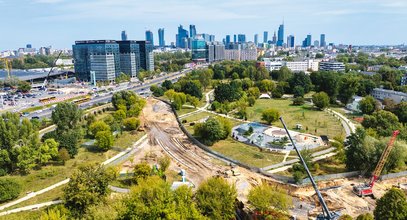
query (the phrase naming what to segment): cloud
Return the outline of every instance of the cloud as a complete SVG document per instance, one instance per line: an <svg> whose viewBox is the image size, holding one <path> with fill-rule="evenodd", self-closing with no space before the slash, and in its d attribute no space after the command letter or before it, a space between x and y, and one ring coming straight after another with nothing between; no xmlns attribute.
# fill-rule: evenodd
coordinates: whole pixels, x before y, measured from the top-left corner
<svg viewBox="0 0 407 220"><path fill-rule="evenodd" d="M43 4L54 4L63 2L65 0L34 0L34 3Z"/></svg>

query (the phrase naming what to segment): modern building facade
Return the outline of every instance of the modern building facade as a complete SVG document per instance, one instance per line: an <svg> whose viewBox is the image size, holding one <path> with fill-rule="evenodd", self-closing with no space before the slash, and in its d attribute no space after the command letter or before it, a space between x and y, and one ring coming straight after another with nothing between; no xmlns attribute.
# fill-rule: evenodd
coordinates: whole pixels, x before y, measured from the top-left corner
<svg viewBox="0 0 407 220"><path fill-rule="evenodd" d="M148 30L145 32L146 38L145 37L146 41L150 42L153 46L154 44L153 34L152 31Z"/></svg>
<svg viewBox="0 0 407 220"><path fill-rule="evenodd" d="M190 33L190 38L194 38L196 35L197 34L195 25L192 25L192 23L189 27L189 33L190 31L189 35Z"/></svg>
<svg viewBox="0 0 407 220"><path fill-rule="evenodd" d="M258 34L255 34L254 37L254 42L257 47L258 44Z"/></svg>
<svg viewBox="0 0 407 220"><path fill-rule="evenodd" d="M293 35L289 35L287 38L287 47L290 48L294 48L295 46L295 37Z"/></svg>
<svg viewBox="0 0 407 220"><path fill-rule="evenodd" d="M178 34L176 36L176 47L181 48L188 48L188 31L184 29L182 25L181 24L178 28Z"/></svg>
<svg viewBox="0 0 407 220"><path fill-rule="evenodd" d="M326 47L327 46L326 43L325 34L321 34L320 37L320 47Z"/></svg>
<svg viewBox="0 0 407 220"><path fill-rule="evenodd" d="M239 34L238 37L238 43L245 43L246 41L246 35L244 34Z"/></svg>
<svg viewBox="0 0 407 220"><path fill-rule="evenodd" d="M266 31L264 31L263 36L263 43L267 43L268 41L268 32Z"/></svg>
<svg viewBox="0 0 407 220"><path fill-rule="evenodd" d="M345 67L344 63L340 62L320 62L319 66L319 70L328 71L345 71Z"/></svg>
<svg viewBox="0 0 407 220"><path fill-rule="evenodd" d="M208 43L207 44L207 59L206 61L210 63L212 62L221 61L225 59L225 47L222 43L218 42L210 42Z"/></svg>
<svg viewBox="0 0 407 220"><path fill-rule="evenodd" d="M231 43L231 39L230 35L226 35L225 41L225 45L226 47Z"/></svg>
<svg viewBox="0 0 407 220"><path fill-rule="evenodd" d="M277 38L275 30L274 33L272 40L272 44L276 44L277 42Z"/></svg>
<svg viewBox="0 0 407 220"><path fill-rule="evenodd" d="M122 41L126 41L128 39L127 34L125 30L124 29L121 33L121 39Z"/></svg>
<svg viewBox="0 0 407 220"><path fill-rule="evenodd" d="M165 47L165 37L164 39L165 35L164 36L165 32L164 28L160 28L159 30L158 28L159 43L159 47Z"/></svg>
<svg viewBox="0 0 407 220"><path fill-rule="evenodd" d="M276 45L280 47L282 47L284 43L284 24L282 24L279 26L278 33L278 37Z"/></svg>
<svg viewBox="0 0 407 220"><path fill-rule="evenodd" d="M204 38L200 35L196 35L194 39L193 38L191 44L192 54L192 61L196 63L201 63L206 62L207 54L206 42Z"/></svg>
<svg viewBox="0 0 407 220"><path fill-rule="evenodd" d="M75 72L81 81L89 81L92 77L97 81L114 81L116 77L120 75L122 72L132 77L136 77L138 72L142 69L153 71L154 67L153 46L147 41L125 41L103 40L91 40L89 41L76 41L73 47L73 55Z"/></svg>

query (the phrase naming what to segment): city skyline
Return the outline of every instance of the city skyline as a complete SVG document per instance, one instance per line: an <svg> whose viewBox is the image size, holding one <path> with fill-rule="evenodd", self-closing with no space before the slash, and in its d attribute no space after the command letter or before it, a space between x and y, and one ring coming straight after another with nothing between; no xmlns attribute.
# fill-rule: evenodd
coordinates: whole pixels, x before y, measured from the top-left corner
<svg viewBox="0 0 407 220"><path fill-rule="evenodd" d="M174 43L178 25L182 24L187 30L190 24L196 25L197 33L210 33L216 35L216 39L220 41L228 35L241 34L248 36L259 35L266 31L270 33L276 32L284 17L285 36L292 35L296 37L296 45L301 45L300 39L304 39L310 32L314 37L324 33L328 36L327 43L331 42L358 45L391 45L407 43L405 36L407 31L400 27L407 21L407 2L400 0L389 2L374 0L351 0L346 2L335 0L327 2L314 0L306 3L296 0L290 3L286 3L279 0L230 1L214 4L214 0L207 0L200 2L172 0L170 5L163 1L154 1L143 3L142 7L135 1L126 0L118 1L109 0L89 1L83 2L76 0L22 0L10 1L0 0L0 17L8 21L3 24L3 30L12 30L3 35L0 44L0 50L15 49L30 44L37 48L50 45L56 48L69 48L75 40L84 40L107 39L118 40L122 30L126 30L129 39L139 40L144 39L145 31L150 30L155 34L159 28L164 28L166 32L165 37L166 44ZM269 8L263 13L257 13L260 8ZM15 17L17 11L22 13Z"/></svg>

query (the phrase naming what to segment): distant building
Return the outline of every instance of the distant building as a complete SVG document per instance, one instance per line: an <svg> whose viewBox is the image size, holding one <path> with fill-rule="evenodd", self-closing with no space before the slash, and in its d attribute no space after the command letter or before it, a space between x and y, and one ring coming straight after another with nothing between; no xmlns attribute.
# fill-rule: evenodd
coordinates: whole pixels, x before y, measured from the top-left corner
<svg viewBox="0 0 407 220"><path fill-rule="evenodd" d="M257 60L257 46L252 43L246 43L242 44L232 44L230 48L225 50L225 60L245 61L252 60Z"/></svg>
<svg viewBox="0 0 407 220"><path fill-rule="evenodd" d="M375 65L371 66L368 66L367 70L370 71L376 72L380 70L383 66L384 65Z"/></svg>
<svg viewBox="0 0 407 220"><path fill-rule="evenodd" d="M325 34L321 34L320 37L320 47L326 47L327 46L326 43Z"/></svg>
<svg viewBox="0 0 407 220"><path fill-rule="evenodd" d="M215 40L215 35L209 35L209 42L214 42Z"/></svg>
<svg viewBox="0 0 407 220"><path fill-rule="evenodd" d="M27 44L26 47L28 49L32 49L32 45L31 44Z"/></svg>
<svg viewBox="0 0 407 220"><path fill-rule="evenodd" d="M153 35L152 31L148 30L145 32L146 38L145 37L146 41L150 42L152 46L153 45L154 47L154 42Z"/></svg>
<svg viewBox="0 0 407 220"><path fill-rule="evenodd" d="M374 88L371 94L374 98L375 98L382 101L386 98L391 99L397 104L398 104L403 101L407 101L407 93L400 92L392 90L388 90L379 88Z"/></svg>
<svg viewBox="0 0 407 220"><path fill-rule="evenodd" d="M182 25L181 24L178 28L178 34L176 36L176 47L181 48L188 48L188 31L184 29Z"/></svg>
<svg viewBox="0 0 407 220"><path fill-rule="evenodd" d="M263 61L264 63L265 68L269 70L269 71L278 70L283 66L285 66L289 69L294 72L308 72L309 70L314 71L318 71L319 63L320 62L312 60L309 60L305 61Z"/></svg>
<svg viewBox="0 0 407 220"><path fill-rule="evenodd" d="M315 40L314 43L314 47L320 47L320 42L317 40Z"/></svg>
<svg viewBox="0 0 407 220"><path fill-rule="evenodd" d="M123 41L127 41L128 39L127 34L125 30L124 29L121 33L121 40Z"/></svg>
<svg viewBox="0 0 407 220"><path fill-rule="evenodd" d="M344 63L340 62L320 62L319 67L320 70L329 71L345 71L345 67Z"/></svg>
<svg viewBox="0 0 407 220"><path fill-rule="evenodd" d="M222 43L218 42L211 42L207 43L207 59L206 61L210 63L213 62L225 60L225 47Z"/></svg>
<svg viewBox="0 0 407 220"><path fill-rule="evenodd" d="M231 39L230 35L226 35L225 43L226 47L231 43Z"/></svg>
<svg viewBox="0 0 407 220"><path fill-rule="evenodd" d="M359 96L355 96L351 99L353 100L348 104L346 106L347 109L352 111L355 112L360 112L359 107L359 105L360 101L364 98Z"/></svg>
<svg viewBox="0 0 407 220"><path fill-rule="evenodd" d="M284 24L282 24L279 26L278 33L278 39L276 45L280 47L282 47L284 43Z"/></svg>
<svg viewBox="0 0 407 220"><path fill-rule="evenodd" d="M272 42L272 44L276 44L277 42L277 38L276 33L274 30L274 35L273 36L271 44Z"/></svg>
<svg viewBox="0 0 407 220"><path fill-rule="evenodd" d="M257 47L258 44L258 34L255 34L254 37L254 42Z"/></svg>
<svg viewBox="0 0 407 220"><path fill-rule="evenodd" d="M234 34L234 41L232 42L237 43L237 36L238 35Z"/></svg>
<svg viewBox="0 0 407 220"><path fill-rule="evenodd" d="M190 38L194 38L196 35L197 34L195 25L192 25L192 23L189 27L190 34Z"/></svg>
<svg viewBox="0 0 407 220"><path fill-rule="evenodd" d="M239 34L238 37L238 43L245 43L246 41L246 35L244 34Z"/></svg>
<svg viewBox="0 0 407 220"><path fill-rule="evenodd" d="M197 63L201 63L206 62L207 57L207 53L206 42L203 38L202 36L196 35L194 39L193 38L191 44L192 54L192 61Z"/></svg>
<svg viewBox="0 0 407 220"><path fill-rule="evenodd" d="M139 70L143 69L144 70L150 71L154 71L154 56L153 51L154 47L153 44L147 41L137 41L135 42L139 45L140 51L140 60L139 64L140 68L138 68Z"/></svg>
<svg viewBox="0 0 407 220"><path fill-rule="evenodd" d="M293 35L289 35L287 38L287 47L290 48L294 48L295 46L295 39Z"/></svg>
<svg viewBox="0 0 407 220"><path fill-rule="evenodd" d="M136 77L141 67L140 64L141 61L140 46L136 41L118 41L119 46L120 58L120 71L132 77Z"/></svg>
<svg viewBox="0 0 407 220"><path fill-rule="evenodd" d="M267 43L268 41L268 32L266 31L264 31L263 36L263 43Z"/></svg>
<svg viewBox="0 0 407 220"><path fill-rule="evenodd" d="M164 29L165 28L160 28L159 30L158 28L159 43L159 47L165 47L165 40L164 36L165 38L164 32L165 34Z"/></svg>

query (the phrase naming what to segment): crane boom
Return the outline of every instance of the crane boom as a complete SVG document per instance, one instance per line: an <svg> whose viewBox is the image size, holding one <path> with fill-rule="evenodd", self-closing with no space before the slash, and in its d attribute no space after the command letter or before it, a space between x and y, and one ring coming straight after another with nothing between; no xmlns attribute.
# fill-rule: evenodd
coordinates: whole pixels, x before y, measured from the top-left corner
<svg viewBox="0 0 407 220"><path fill-rule="evenodd" d="M54 61L52 66L51 67L51 68L46 77L43 83L43 84L42 88L45 89L45 88L48 84L48 81L49 77L53 70L55 66L57 61L60 57L62 53L62 51L60 51L57 57Z"/></svg>
<svg viewBox="0 0 407 220"><path fill-rule="evenodd" d="M280 120L283 125L286 132L302 164L305 169L307 174L318 197L319 201L322 206L323 211L323 215L317 217L317 220L335 220L339 218L339 213L334 212L330 212L330 211L317 186L308 168L304 160L292 138L282 117L280 117Z"/></svg>
<svg viewBox="0 0 407 220"><path fill-rule="evenodd" d="M395 130L397 131L394 131L392 136L389 142L383 152L375 169L373 173L372 174L372 178L370 184L370 185L372 188L375 182L379 177L387 160L388 156L389 158L390 153L394 146L394 143L399 133L400 133L399 130Z"/></svg>

